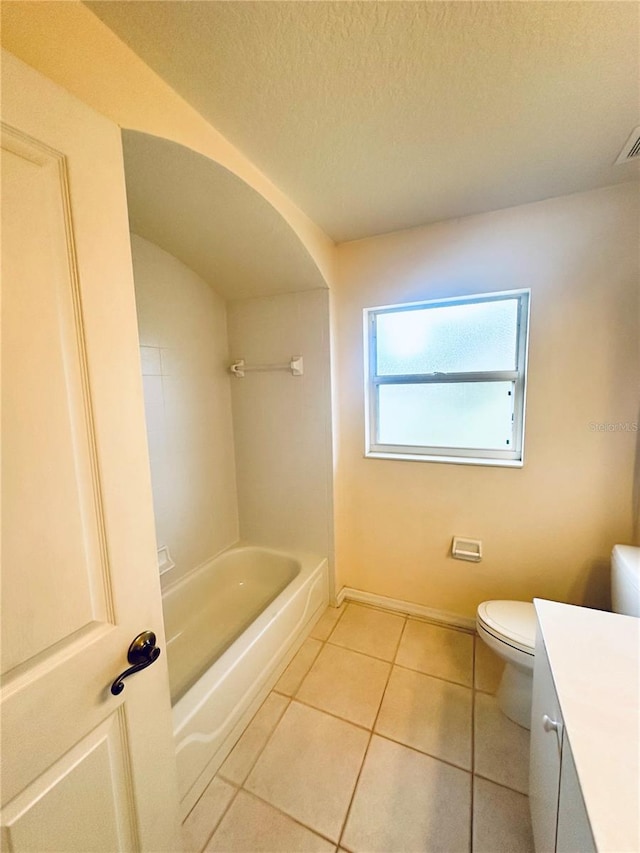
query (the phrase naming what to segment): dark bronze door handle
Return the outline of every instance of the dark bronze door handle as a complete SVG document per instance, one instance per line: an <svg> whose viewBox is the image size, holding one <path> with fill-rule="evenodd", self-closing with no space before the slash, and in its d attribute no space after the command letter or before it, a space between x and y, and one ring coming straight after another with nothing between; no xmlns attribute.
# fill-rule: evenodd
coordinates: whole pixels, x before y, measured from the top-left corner
<svg viewBox="0 0 640 853"><path fill-rule="evenodd" d="M111 694L118 695L124 690L124 686L123 680L129 676L149 666L160 656L161 650L156 645L156 635L150 631L144 631L135 638L128 649L127 659L131 666L119 675L111 685Z"/></svg>

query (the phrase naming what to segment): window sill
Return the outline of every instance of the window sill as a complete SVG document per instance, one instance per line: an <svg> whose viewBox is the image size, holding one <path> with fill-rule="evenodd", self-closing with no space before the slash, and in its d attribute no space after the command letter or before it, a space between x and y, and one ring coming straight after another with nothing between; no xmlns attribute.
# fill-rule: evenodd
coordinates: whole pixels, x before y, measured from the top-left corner
<svg viewBox="0 0 640 853"><path fill-rule="evenodd" d="M434 455L391 453L388 453L376 451L369 451L364 454L365 458L405 461L430 462L482 466L516 468L522 468L524 464L523 460L511 459L500 459L473 457Z"/></svg>

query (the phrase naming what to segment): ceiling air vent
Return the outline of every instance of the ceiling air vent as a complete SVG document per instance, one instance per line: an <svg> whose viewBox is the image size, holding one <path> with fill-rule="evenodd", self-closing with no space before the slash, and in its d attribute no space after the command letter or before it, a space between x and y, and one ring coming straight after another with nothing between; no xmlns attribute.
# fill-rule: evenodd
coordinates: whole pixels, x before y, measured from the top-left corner
<svg viewBox="0 0 640 853"><path fill-rule="evenodd" d="M620 154L615 162L616 165L629 162L630 161L640 157L640 125L633 130L622 149Z"/></svg>

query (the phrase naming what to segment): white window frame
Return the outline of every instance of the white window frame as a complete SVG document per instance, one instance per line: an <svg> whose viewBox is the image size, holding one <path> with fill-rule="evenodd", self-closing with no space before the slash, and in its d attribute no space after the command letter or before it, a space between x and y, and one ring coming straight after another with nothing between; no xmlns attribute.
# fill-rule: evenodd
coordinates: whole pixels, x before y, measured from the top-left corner
<svg viewBox="0 0 640 853"><path fill-rule="evenodd" d="M530 297L530 289L520 289L376 307L364 309L365 419L365 456L380 459L395 459L509 467L522 467L524 462L524 445ZM379 376L376 372L377 348L377 317L383 314L465 304L500 301L514 298L518 300L516 352L516 369L512 371L387 375ZM514 383L513 425L513 446L507 450L447 447L436 447L382 444L378 440L378 387L388 384L407 384L473 382L510 381Z"/></svg>

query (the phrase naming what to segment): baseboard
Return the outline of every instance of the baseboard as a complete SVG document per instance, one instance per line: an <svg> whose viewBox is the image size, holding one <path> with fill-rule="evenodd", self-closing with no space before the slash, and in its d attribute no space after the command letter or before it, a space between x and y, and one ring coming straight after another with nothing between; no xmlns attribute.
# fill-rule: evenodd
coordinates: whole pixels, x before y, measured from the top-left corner
<svg viewBox="0 0 640 853"><path fill-rule="evenodd" d="M475 619L461 616L457 614L438 610L421 605L363 591L348 587L342 587L336 597L336 603L339 607L344 600L348 600L377 607L447 625L468 631L475 632Z"/></svg>

